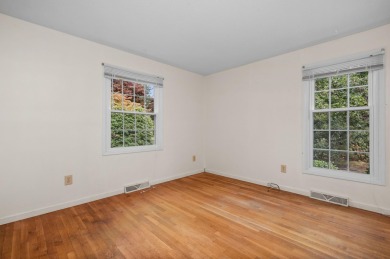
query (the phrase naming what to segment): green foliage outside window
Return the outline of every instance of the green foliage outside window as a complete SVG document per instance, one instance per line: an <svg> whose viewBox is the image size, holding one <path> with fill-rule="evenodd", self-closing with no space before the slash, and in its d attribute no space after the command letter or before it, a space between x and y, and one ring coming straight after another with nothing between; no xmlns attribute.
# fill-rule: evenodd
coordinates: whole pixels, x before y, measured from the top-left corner
<svg viewBox="0 0 390 259"><path fill-rule="evenodd" d="M345 170L353 172L364 173L369 174L369 145L370 141L369 132L368 87L368 72L355 73L324 78L315 79L314 94L314 104L315 112L313 112L313 166L320 168L327 168L335 170ZM348 110L349 108L362 107L362 110ZM346 110L333 110L335 109L348 109ZM325 109L331 109L322 112Z"/></svg>
<svg viewBox="0 0 390 259"><path fill-rule="evenodd" d="M155 145L155 115L151 114L138 114L140 113L153 112L154 108L154 100L152 94L150 94L151 89L147 86L119 80L113 80L113 84L111 96L112 103L111 122L111 147L125 147L151 145ZM133 113L125 113L129 111Z"/></svg>
<svg viewBox="0 0 390 259"><path fill-rule="evenodd" d="M314 160L313 162L313 166L319 168L323 168L337 170L338 168L330 162L331 163L326 162L322 160Z"/></svg>

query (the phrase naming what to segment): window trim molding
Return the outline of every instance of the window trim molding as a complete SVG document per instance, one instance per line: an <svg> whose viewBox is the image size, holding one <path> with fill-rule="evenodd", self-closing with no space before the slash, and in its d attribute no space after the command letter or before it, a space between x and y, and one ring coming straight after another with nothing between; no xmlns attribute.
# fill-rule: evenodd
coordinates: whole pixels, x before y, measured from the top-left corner
<svg viewBox="0 0 390 259"><path fill-rule="evenodd" d="M102 104L103 109L102 114L103 114L102 127L102 153L104 156L109 155L113 155L135 153L142 152L159 151L163 151L163 87L158 86L154 87L154 92L155 96L154 101L155 107L154 111L156 120L155 121L155 136L156 142L154 145L140 146L124 147L120 147L112 148L111 145L111 81L104 77L104 65L103 67L103 91L102 93L103 97Z"/></svg>
<svg viewBox="0 0 390 259"><path fill-rule="evenodd" d="M314 80L307 80L303 81L303 129L302 146L303 150L302 154L302 158L303 173L313 175L339 179L379 185L386 185L386 98L385 74L384 69L379 70L369 71L369 87L371 87L371 102L369 102L370 112L370 175L365 174L353 173L345 171L318 168L312 167L312 141L313 137L312 120L312 92L314 89Z"/></svg>

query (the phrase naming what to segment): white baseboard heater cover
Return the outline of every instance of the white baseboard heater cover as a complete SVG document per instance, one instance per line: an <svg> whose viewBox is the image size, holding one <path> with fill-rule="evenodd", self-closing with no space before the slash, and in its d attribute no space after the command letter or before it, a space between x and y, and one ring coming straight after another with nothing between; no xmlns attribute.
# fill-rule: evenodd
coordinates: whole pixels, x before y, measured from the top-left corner
<svg viewBox="0 0 390 259"><path fill-rule="evenodd" d="M310 190L310 197L316 199L339 205L346 206L346 207L349 206L349 199L347 198L333 195L315 191Z"/></svg>
<svg viewBox="0 0 390 259"><path fill-rule="evenodd" d="M130 185L124 187L124 193L129 193L140 190L145 189L150 187L150 182L148 181L140 183L136 184Z"/></svg>

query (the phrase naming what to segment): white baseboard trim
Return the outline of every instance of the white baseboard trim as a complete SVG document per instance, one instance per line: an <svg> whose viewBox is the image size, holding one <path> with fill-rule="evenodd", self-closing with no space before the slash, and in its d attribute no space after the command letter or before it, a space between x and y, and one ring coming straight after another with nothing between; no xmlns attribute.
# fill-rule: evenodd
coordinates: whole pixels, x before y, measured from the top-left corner
<svg viewBox="0 0 390 259"><path fill-rule="evenodd" d="M243 177L225 173L217 170L209 169L206 168L206 172L227 177L230 178L244 181L265 186L267 186L267 182L251 178ZM361 209L378 213L385 215L390 215L390 209L383 208L358 202L355 202L350 200L349 205L352 207ZM310 195L310 191L288 186L285 186L279 185L280 188L285 191L298 194L305 196L309 196Z"/></svg>
<svg viewBox="0 0 390 259"><path fill-rule="evenodd" d="M62 203L56 204L41 208L25 212L15 214L1 218L0 219L0 225L1 225L32 217L37 216L48 213L67 208L98 200L101 199L113 196L124 193L123 186L122 188L94 195L89 196L74 200ZM181 178L195 174L203 172L204 169L199 169L193 171L164 178L154 180L150 180L152 185L165 182Z"/></svg>

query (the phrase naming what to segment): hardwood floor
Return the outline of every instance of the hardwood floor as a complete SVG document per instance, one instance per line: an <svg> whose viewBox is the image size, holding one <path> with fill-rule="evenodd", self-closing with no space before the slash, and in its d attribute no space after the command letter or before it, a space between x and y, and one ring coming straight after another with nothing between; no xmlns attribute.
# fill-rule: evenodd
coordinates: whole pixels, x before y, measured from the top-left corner
<svg viewBox="0 0 390 259"><path fill-rule="evenodd" d="M273 190L267 193L267 188L253 184L205 173L188 177L158 185L148 191L116 196L28 219L0 226L0 258L195 258L351 258L390 258L390 217L357 209L337 206L286 192Z"/></svg>

